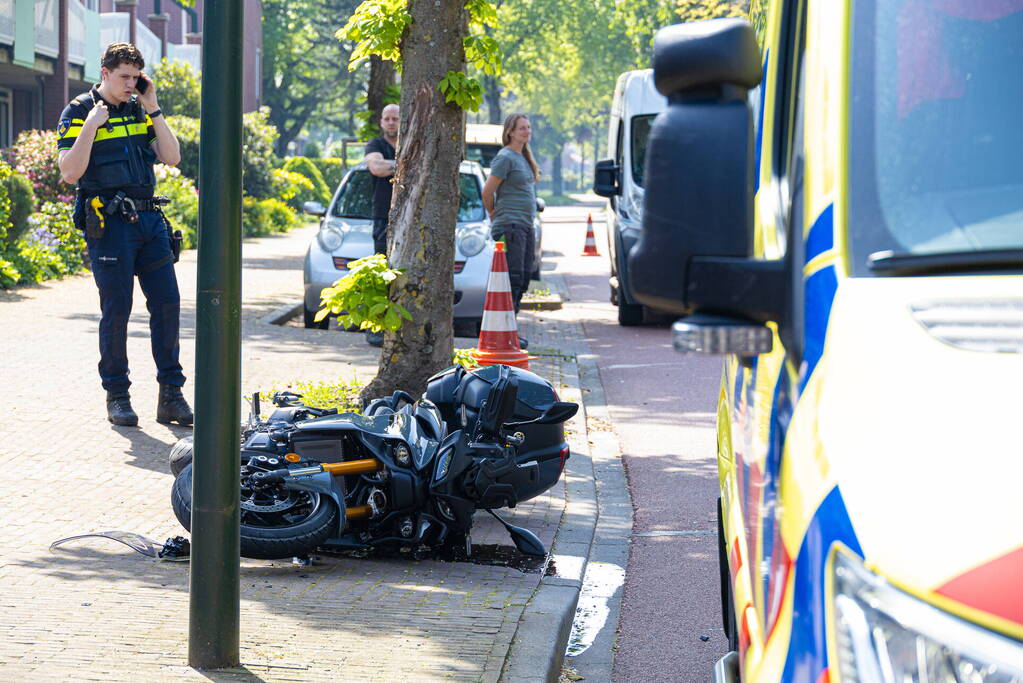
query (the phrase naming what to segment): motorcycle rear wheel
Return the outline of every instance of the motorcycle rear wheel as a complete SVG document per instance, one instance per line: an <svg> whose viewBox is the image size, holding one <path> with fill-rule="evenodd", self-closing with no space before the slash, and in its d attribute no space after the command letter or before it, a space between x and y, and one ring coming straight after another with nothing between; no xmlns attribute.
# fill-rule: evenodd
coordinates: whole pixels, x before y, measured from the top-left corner
<svg viewBox="0 0 1023 683"><path fill-rule="evenodd" d="M286 520L287 525L263 526L250 523L266 518L243 508L240 529L240 556L255 559L282 559L307 554L326 541L337 528L337 508L333 502L315 492L290 492L304 497L301 514L296 518ZM175 479L172 489L172 506L178 520L186 530L190 531L192 504L192 464L188 463Z"/></svg>

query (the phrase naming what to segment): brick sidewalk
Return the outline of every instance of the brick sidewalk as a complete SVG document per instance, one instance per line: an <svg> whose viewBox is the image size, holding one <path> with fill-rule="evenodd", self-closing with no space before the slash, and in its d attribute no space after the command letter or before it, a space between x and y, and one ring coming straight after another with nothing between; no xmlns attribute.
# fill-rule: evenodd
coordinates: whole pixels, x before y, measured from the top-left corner
<svg viewBox="0 0 1023 683"><path fill-rule="evenodd" d="M241 574L241 671L202 675L187 667L188 565L152 561L112 541L95 539L48 551L51 541L73 535L113 529L135 532L159 541L182 532L168 503L172 479L166 462L170 445L191 430L154 422L157 389L150 350L144 298L137 289L128 342L134 407L140 416L139 428L112 427L105 419L104 395L96 373L98 297L90 275L0 294L0 347L5 351L2 374L6 417L0 424L0 491L4 491L4 518L0 533L0 680L238 680L291 681L497 680L525 605L539 585L540 576L502 567L444 562L324 557L313 567L243 560ZM307 227L287 235L247 241L244 248L243 295L243 394L295 381L370 378L375 374L378 351L366 345L361 335L264 324L259 320L273 310L301 299L303 253L314 228ZM529 351L543 354L533 369L552 381L567 400L575 400L564 373L576 374L571 350L582 332L562 311L520 314L522 333L534 342ZM565 508L565 482L507 516L551 543ZM185 393L191 398L194 361L195 252L187 252L177 268L182 292L182 361L189 379ZM495 521L478 515L473 541L511 545ZM582 426L569 423L573 449L586 448Z"/></svg>

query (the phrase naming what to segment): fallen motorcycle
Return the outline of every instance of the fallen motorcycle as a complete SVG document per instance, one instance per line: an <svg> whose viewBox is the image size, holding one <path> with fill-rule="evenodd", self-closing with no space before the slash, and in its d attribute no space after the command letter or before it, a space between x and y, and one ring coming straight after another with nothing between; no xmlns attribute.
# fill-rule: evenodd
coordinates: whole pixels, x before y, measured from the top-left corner
<svg viewBox="0 0 1023 683"><path fill-rule="evenodd" d="M507 528L518 550L533 555L547 554L542 542L529 530L512 526L492 512L496 508L513 507L550 489L561 476L570 451L564 436L564 423L578 411L578 404L560 401L551 384L531 372L508 366L488 366L470 373L457 365L433 376L419 401L403 391L370 402L362 416L303 405L298 394L279 393L274 396L275 411L265 420L261 419L257 394L248 423L243 429L240 468L241 555L249 558L275 559L306 555L317 548L350 549L396 546L415 550L467 543L476 510L488 510ZM172 506L181 525L190 530L192 485L191 438L180 441L171 452L172 467L177 475L172 490Z"/></svg>

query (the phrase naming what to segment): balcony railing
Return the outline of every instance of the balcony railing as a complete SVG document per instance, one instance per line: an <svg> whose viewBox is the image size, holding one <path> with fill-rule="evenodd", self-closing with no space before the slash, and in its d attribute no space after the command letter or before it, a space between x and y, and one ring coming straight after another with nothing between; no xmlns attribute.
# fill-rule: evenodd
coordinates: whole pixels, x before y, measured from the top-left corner
<svg viewBox="0 0 1023 683"><path fill-rule="evenodd" d="M59 8L58 0L36 0L35 9L35 52L48 56L56 58L59 54L58 15Z"/></svg>
<svg viewBox="0 0 1023 683"><path fill-rule="evenodd" d="M15 37L15 0L0 0L0 41L12 45Z"/></svg>

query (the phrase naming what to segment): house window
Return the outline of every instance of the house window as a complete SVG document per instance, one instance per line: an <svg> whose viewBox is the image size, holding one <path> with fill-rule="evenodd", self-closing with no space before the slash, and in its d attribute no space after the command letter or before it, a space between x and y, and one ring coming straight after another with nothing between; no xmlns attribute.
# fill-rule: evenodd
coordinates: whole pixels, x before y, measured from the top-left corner
<svg viewBox="0 0 1023 683"><path fill-rule="evenodd" d="M5 88L0 88L0 147L6 148L12 144L12 90Z"/></svg>

